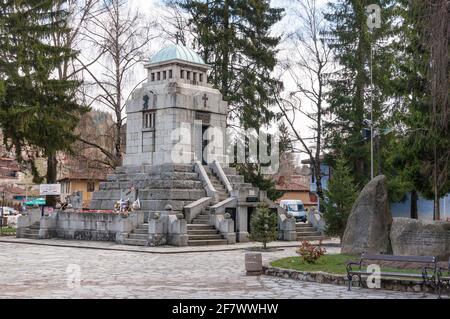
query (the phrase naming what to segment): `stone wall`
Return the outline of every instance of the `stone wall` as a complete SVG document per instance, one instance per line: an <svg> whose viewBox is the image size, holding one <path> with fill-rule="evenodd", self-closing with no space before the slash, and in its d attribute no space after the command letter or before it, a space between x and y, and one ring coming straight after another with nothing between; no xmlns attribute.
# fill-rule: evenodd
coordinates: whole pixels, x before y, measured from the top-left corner
<svg viewBox="0 0 450 319"><path fill-rule="evenodd" d="M59 238L68 239L84 240L103 241L120 241L121 235L129 232L136 228L138 224L143 222L144 217L142 212L134 212L125 217L118 213L88 213L74 212L58 211L54 216L41 218L41 225L40 238L47 238L55 236Z"/></svg>
<svg viewBox="0 0 450 319"><path fill-rule="evenodd" d="M450 222L437 222L418 220L407 218L394 218L391 230L390 236L393 252L396 255L421 255L436 256L441 259L447 260L450 256Z"/></svg>
<svg viewBox="0 0 450 319"><path fill-rule="evenodd" d="M324 272L310 272L286 269L264 265L263 266L263 274L266 275L309 282L314 282L327 284L344 285L348 286L348 282L347 275L332 274ZM434 293L434 289L428 285L424 286L416 281L410 280L404 280L388 278L381 279L381 289L408 292L423 292ZM356 287L360 285L357 278L352 282L352 286ZM450 293L450 289L445 288L442 289L442 293L446 294ZM367 288L367 283L363 278L362 287Z"/></svg>

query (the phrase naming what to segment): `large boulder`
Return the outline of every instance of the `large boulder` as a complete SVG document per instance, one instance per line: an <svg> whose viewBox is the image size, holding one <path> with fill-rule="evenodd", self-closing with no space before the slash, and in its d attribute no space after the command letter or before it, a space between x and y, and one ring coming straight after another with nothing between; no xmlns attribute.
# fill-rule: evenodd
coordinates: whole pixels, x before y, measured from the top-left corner
<svg viewBox="0 0 450 319"><path fill-rule="evenodd" d="M386 177L382 175L376 177L364 187L354 205L348 219L342 242L342 253L347 254L360 254L364 252L379 254L385 254L391 252L389 236L390 229L392 222L392 216L389 209L389 204Z"/></svg>
<svg viewBox="0 0 450 319"><path fill-rule="evenodd" d="M400 255L435 256L445 260L450 257L450 223L448 222L428 221L405 218L395 218L392 225L390 237L394 255Z"/></svg>

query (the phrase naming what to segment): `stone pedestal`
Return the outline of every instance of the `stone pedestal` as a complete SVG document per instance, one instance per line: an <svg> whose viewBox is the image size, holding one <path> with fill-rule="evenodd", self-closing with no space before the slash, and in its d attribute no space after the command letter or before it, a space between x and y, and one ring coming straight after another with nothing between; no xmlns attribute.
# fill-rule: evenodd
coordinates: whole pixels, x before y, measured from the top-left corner
<svg viewBox="0 0 450 319"><path fill-rule="evenodd" d="M246 253L245 256L245 263L246 275L249 276L257 276L261 275L263 270L262 263L262 257L261 253Z"/></svg>

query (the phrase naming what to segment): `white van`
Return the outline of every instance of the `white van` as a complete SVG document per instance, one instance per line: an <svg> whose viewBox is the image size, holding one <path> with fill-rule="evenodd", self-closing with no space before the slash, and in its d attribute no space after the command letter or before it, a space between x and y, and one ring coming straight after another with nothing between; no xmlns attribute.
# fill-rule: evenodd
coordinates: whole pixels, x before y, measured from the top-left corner
<svg viewBox="0 0 450 319"><path fill-rule="evenodd" d="M287 210L287 212L294 216L296 220L296 221L307 222L307 214L305 210L303 202L300 200L281 200L280 202L280 206Z"/></svg>

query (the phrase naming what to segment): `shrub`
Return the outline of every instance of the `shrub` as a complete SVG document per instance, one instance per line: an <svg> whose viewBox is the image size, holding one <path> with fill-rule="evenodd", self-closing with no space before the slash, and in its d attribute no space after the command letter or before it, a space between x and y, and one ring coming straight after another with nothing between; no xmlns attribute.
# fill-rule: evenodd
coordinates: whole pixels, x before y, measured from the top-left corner
<svg viewBox="0 0 450 319"><path fill-rule="evenodd" d="M266 204L262 204L258 206L256 214L252 216L251 221L251 230L250 239L263 243L263 248L266 249L267 243L277 239L277 225L278 221L276 213L272 213L269 208Z"/></svg>
<svg viewBox="0 0 450 319"><path fill-rule="evenodd" d="M326 249L322 247L321 246L321 241L318 246L313 245L309 242L307 241L303 241L300 246L297 250L297 252L300 256L301 259L307 263L311 264L315 264L319 258L325 254L326 253Z"/></svg>

